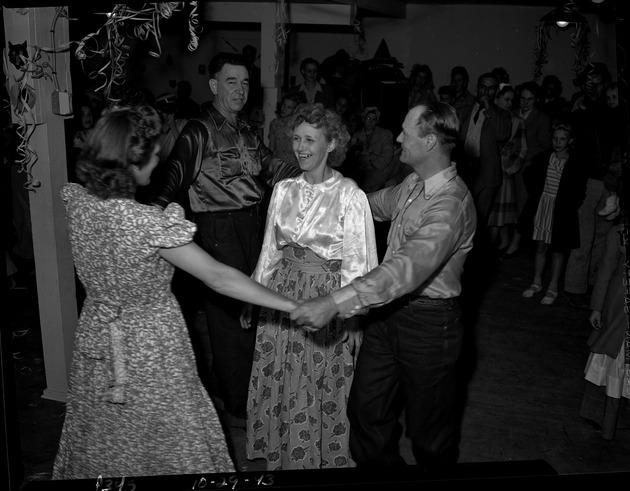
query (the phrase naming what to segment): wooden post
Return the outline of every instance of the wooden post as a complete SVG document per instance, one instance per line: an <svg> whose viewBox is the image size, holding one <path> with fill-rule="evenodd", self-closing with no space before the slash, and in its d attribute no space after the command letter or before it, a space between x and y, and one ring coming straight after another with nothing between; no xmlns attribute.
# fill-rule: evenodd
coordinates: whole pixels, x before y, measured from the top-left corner
<svg viewBox="0 0 630 491"><path fill-rule="evenodd" d="M16 64L8 63L8 90L16 95L15 85L29 91L28 109L21 108L19 99L11 99L14 122L24 124L30 134L27 144L33 153L28 169L30 205L40 323L47 386L42 397L65 402L67 390L67 375L70 364L77 313L74 268L66 227L64 207L59 195L61 188L67 181L67 167L64 120L72 115L71 106L68 106L71 87L69 51L60 51L69 41L68 19L59 11L64 7L40 8L3 8L6 48L8 52L8 44L27 44L26 59Z"/></svg>

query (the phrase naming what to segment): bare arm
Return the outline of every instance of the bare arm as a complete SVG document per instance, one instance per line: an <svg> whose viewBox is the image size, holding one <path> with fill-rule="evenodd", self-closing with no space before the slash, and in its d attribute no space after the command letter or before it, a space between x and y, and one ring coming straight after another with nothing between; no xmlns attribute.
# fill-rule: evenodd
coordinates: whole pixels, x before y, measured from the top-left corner
<svg viewBox="0 0 630 491"><path fill-rule="evenodd" d="M241 272L214 259L196 244L191 242L183 246L172 248L160 248L159 255L177 267L191 274L203 282L210 288L224 295L246 302L288 312L292 311L297 306L295 302L263 286Z"/></svg>

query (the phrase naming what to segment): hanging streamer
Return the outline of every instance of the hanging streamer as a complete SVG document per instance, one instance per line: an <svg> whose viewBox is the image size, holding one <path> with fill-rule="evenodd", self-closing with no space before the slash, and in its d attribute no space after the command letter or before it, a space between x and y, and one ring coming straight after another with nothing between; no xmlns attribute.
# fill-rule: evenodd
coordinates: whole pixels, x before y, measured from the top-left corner
<svg viewBox="0 0 630 491"><path fill-rule="evenodd" d="M591 56L590 49L590 27L588 23L583 24L577 24L570 36L571 46L575 52L572 67L572 72L576 78L588 63ZM548 43L551 38L551 26L541 22L537 25L536 42L534 49L533 76L533 81L538 81L542 73L542 67L547 63L548 59L547 51L548 47Z"/></svg>
<svg viewBox="0 0 630 491"><path fill-rule="evenodd" d="M125 67L129 56L130 47L127 43L129 35L141 41L153 40L156 49L148 50L149 55L158 58L162 55L160 24L161 20L171 18L175 12L183 10L186 6L186 2L164 2L151 4L143 4L142 8L138 9L122 4L116 4L104 24L99 30L84 37L80 42L75 53L78 60L82 61L95 56L102 56L105 60L103 66L98 70L87 75L92 79L103 78L103 83L95 90L102 91L106 99L115 105L120 101L114 97L114 90L115 86L124 84L126 71ZM188 48L191 52L196 50L199 44L199 38L198 34L201 30L198 18L198 6L197 1L190 1L191 10L189 16L188 29L190 37ZM105 36L105 43L103 47L99 47L99 37ZM134 26L130 29L123 29L129 25ZM95 48L90 48L90 44L96 44Z"/></svg>
<svg viewBox="0 0 630 491"><path fill-rule="evenodd" d="M190 41L188 45L189 51L194 51L198 48L199 44L199 35L202 31L202 27L199 25L198 14L198 8L197 1L195 0L190 2L192 9L189 16L189 31Z"/></svg>
<svg viewBox="0 0 630 491"><path fill-rule="evenodd" d="M355 43L357 47L357 53L364 53L366 41L365 37L365 33L363 28L362 23L359 17L359 11L358 4L357 0L355 0L352 5L353 31L354 33Z"/></svg>
<svg viewBox="0 0 630 491"><path fill-rule="evenodd" d="M289 32L286 28L287 21L288 19L285 0L277 0L276 9L276 22L274 36L275 34L276 52L274 71L277 74L280 67L284 60L285 46L286 46Z"/></svg>

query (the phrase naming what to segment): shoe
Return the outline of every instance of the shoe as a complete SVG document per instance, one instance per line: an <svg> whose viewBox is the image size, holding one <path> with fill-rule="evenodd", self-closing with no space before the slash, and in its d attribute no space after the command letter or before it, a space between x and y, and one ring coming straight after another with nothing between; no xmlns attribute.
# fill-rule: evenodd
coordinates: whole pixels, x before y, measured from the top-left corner
<svg viewBox="0 0 630 491"><path fill-rule="evenodd" d="M618 197L615 195L609 196L606 200L605 205L598 213L599 216L604 216L606 217L618 211L619 208L618 203Z"/></svg>
<svg viewBox="0 0 630 491"><path fill-rule="evenodd" d="M540 303L543 305L552 305L555 301L557 297L557 292L551 290L547 290L547 291L542 299Z"/></svg>
<svg viewBox="0 0 630 491"><path fill-rule="evenodd" d="M532 298L534 295L542 290L542 286L538 285L532 283L522 294L522 297L527 298Z"/></svg>

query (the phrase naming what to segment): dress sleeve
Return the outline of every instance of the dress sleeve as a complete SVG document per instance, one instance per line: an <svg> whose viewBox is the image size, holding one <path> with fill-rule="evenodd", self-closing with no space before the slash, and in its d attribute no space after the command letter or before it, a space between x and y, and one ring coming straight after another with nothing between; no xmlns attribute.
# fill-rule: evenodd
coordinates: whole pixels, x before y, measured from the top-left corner
<svg viewBox="0 0 630 491"><path fill-rule="evenodd" d="M624 255L619 246L618 227L613 227L608 233L606 238L605 251L601 259L592 293L590 304L590 309L599 311L603 310L607 293L610 283L614 276L620 256Z"/></svg>
<svg viewBox="0 0 630 491"><path fill-rule="evenodd" d="M147 235L148 241L151 246L162 248L172 248L185 245L192 241L196 230L196 224L185 219L185 213L183 208L176 203L170 203L164 210L160 210L158 206L144 207L148 209L147 218Z"/></svg>
<svg viewBox="0 0 630 491"><path fill-rule="evenodd" d="M263 285L267 286L270 277L273 271L281 260L283 255L282 251L278 248L275 224L280 212L280 206L286 193L286 186L282 183L274 186L268 210L261 252L255 269L252 275L253 279Z"/></svg>
<svg viewBox="0 0 630 491"><path fill-rule="evenodd" d="M62 188L60 194L62 201L66 204L76 197L82 192L84 192L84 188L77 183L70 183L65 184Z"/></svg>
<svg viewBox="0 0 630 491"><path fill-rule="evenodd" d="M377 266L378 262L373 220L368 200L364 192L357 188L349 196L344 218L343 249L343 255L341 269L341 287L348 285L355 278L363 275Z"/></svg>

